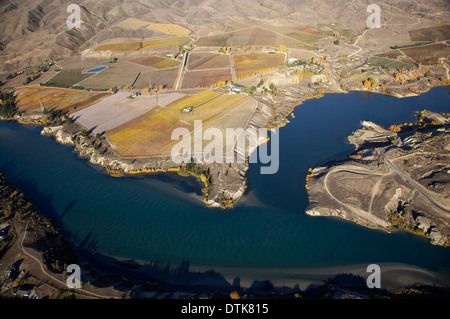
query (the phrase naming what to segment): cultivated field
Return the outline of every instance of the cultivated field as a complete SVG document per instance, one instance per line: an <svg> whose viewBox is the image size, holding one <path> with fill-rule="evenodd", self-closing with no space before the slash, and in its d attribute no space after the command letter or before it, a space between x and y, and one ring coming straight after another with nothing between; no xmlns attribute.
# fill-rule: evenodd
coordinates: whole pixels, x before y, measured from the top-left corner
<svg viewBox="0 0 450 319"><path fill-rule="evenodd" d="M209 125L214 122L220 128L237 123L242 126L245 125L249 115L253 112L255 105L254 101L248 97L240 95L222 95L214 98L203 104L199 104L201 100L213 97L212 92L208 93L200 93L191 98L184 98L167 106L175 109L171 109L155 107L146 113L106 133L114 144L121 155L126 156L136 156L170 154L171 146L178 141L171 141L171 136L174 129L181 127L188 128L191 132L194 128L194 120L202 120L204 126ZM179 108L183 105L187 106L197 102L198 107L191 113L182 113L174 108ZM228 116L225 115L232 111L237 112ZM238 113L240 115L239 119L235 118ZM223 123L222 118L228 119Z"/></svg>
<svg viewBox="0 0 450 319"><path fill-rule="evenodd" d="M85 69L79 68L75 69L64 69L59 72L53 77L44 83L47 86L68 88L75 84L92 76L95 73L81 73Z"/></svg>
<svg viewBox="0 0 450 319"><path fill-rule="evenodd" d="M136 58L129 61L131 62L145 66L160 69L176 66L180 64L180 62L172 59L163 58L156 56L150 56L148 57L142 57Z"/></svg>
<svg viewBox="0 0 450 319"><path fill-rule="evenodd" d="M24 87L16 90L18 103L17 106L20 111L41 111L40 101L45 109L50 110L55 109L62 110L65 112L69 112L77 110L81 110L102 100L110 95L110 93L89 92L70 89L39 87Z"/></svg>
<svg viewBox="0 0 450 319"><path fill-rule="evenodd" d="M189 41L189 38L185 37L171 37L173 38L168 38L158 39L146 41L142 43L142 49L155 48L173 47L177 47L181 46Z"/></svg>
<svg viewBox="0 0 450 319"><path fill-rule="evenodd" d="M169 24L157 23L149 22L134 18L128 18L123 21L117 24L110 29L113 30L118 30L123 29L134 30L138 30L142 28L147 28L147 29L167 34L171 35L180 36L184 36L188 34L189 30L175 24Z"/></svg>
<svg viewBox="0 0 450 319"><path fill-rule="evenodd" d="M209 53L193 53L189 55L188 62L188 70L197 70L210 69L225 68L230 67L230 59L228 55Z"/></svg>
<svg viewBox="0 0 450 319"><path fill-rule="evenodd" d="M417 63L428 64L426 65L434 64L438 63L439 57L444 57L449 55L450 51L446 45L440 43L436 44L426 45L421 46L402 48L401 51L403 52Z"/></svg>
<svg viewBox="0 0 450 319"><path fill-rule="evenodd" d="M114 30L119 29L124 29L137 30L141 28L147 27L149 24L148 22L141 20L133 18L127 18L114 26L110 29Z"/></svg>
<svg viewBox="0 0 450 319"><path fill-rule="evenodd" d="M113 51L136 51L142 48L142 42L126 42L122 43L116 43L104 44L97 46L95 50L98 51L108 51L106 50Z"/></svg>
<svg viewBox="0 0 450 319"><path fill-rule="evenodd" d="M393 68L397 68L404 69L402 68L408 69L413 68L413 65L411 64L404 63L396 60L382 57L371 57L370 60L370 65L373 66L381 66L389 69Z"/></svg>
<svg viewBox="0 0 450 319"><path fill-rule="evenodd" d="M186 36L190 31L187 29L175 24L171 24L153 23L150 22L147 28L151 30L171 35L178 36Z"/></svg>
<svg viewBox="0 0 450 319"><path fill-rule="evenodd" d="M152 87L157 87L161 85L165 88L173 88L178 74L178 70L177 66L172 68L167 68L154 71L145 72L141 73L133 88L140 89L148 88L150 79Z"/></svg>
<svg viewBox="0 0 450 319"><path fill-rule="evenodd" d="M194 109L220 96L221 94L213 91L205 90L193 95L186 96L171 103L166 106L166 107L171 109L180 111L186 107L192 106Z"/></svg>
<svg viewBox="0 0 450 319"><path fill-rule="evenodd" d="M228 69L220 69L200 71L186 71L183 80L182 87L185 88L210 87L216 85L220 81L232 81L231 68Z"/></svg>
<svg viewBox="0 0 450 319"><path fill-rule="evenodd" d="M328 36L324 34L323 33L311 30L308 31L301 31L300 31L288 33L286 35L294 39L307 43L315 43L324 37ZM300 28L304 30L306 29Z"/></svg>
<svg viewBox="0 0 450 319"><path fill-rule="evenodd" d="M101 133L115 128L120 125L136 118L156 107L156 95L150 96L146 95L142 95L133 99L128 98L132 94L128 92L120 92L106 98L95 104L78 112L73 113L74 118L80 123L88 129L92 129L94 133ZM184 96L184 94L178 93L171 93L158 96L158 105L164 106Z"/></svg>
<svg viewBox="0 0 450 319"><path fill-rule="evenodd" d="M450 38L450 25L445 25L443 26L425 28L409 31L409 33L411 41L433 41L438 38L438 41L442 41L446 40Z"/></svg>
<svg viewBox="0 0 450 319"><path fill-rule="evenodd" d="M247 77L255 75L261 73L265 73L271 70L278 68L285 60L285 55L280 53L274 54L250 53L249 54L235 55L233 56L236 75L238 79Z"/></svg>
<svg viewBox="0 0 450 319"><path fill-rule="evenodd" d="M166 48L177 47L181 46L190 40L186 37L174 37L172 38L166 38L150 40L142 42L142 41L123 42L113 43L107 43L99 45L94 49L97 51L137 51L142 49L157 48Z"/></svg>
<svg viewBox="0 0 450 319"><path fill-rule="evenodd" d="M281 45L285 45L289 48L305 49L308 50L313 49L312 47L291 37L275 32L255 27L239 30L222 34L202 37L199 38L196 43L197 46L216 47L221 47L225 46L229 47L242 46L252 46L277 47Z"/></svg>
<svg viewBox="0 0 450 319"><path fill-rule="evenodd" d="M99 89L108 89L112 86L116 86L118 89L123 88L131 86L139 74L139 73L151 69L133 63L125 62L120 62L116 63L110 64L108 68L102 71L97 73L89 78L78 84L86 88Z"/></svg>

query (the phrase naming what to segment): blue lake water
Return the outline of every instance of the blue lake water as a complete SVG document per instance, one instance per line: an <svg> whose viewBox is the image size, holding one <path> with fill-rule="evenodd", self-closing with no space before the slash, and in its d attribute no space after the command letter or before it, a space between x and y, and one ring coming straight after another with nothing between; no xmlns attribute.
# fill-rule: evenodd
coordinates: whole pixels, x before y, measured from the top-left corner
<svg viewBox="0 0 450 319"><path fill-rule="evenodd" d="M51 218L65 236L78 250L126 259L178 263L185 259L196 266L256 269L275 269L338 266L369 263L403 263L434 270L448 269L450 265L450 248L434 247L425 239L401 232L389 234L383 231L368 229L340 219L307 216L304 212L308 202L304 184L308 168L317 166L327 161L344 157L355 148L346 143L346 137L361 126L360 120L369 120L386 127L393 124L415 121L414 111L425 109L449 113L449 88L440 87L418 97L399 99L386 96L353 92L348 94L330 94L320 99L308 101L294 110L295 118L285 127L280 129L280 169L276 175L260 175L259 164L251 164L248 174L249 192L234 209L226 210L206 208L195 196L195 181L191 178L181 178L175 175L115 178L101 173L85 160L78 157L71 146L58 144L54 139L40 135L40 127L0 122L0 171L4 173L8 181L25 192L44 214Z"/></svg>
<svg viewBox="0 0 450 319"><path fill-rule="evenodd" d="M94 73L99 72L107 68L107 66L101 66L99 67L87 70L86 72L89 73Z"/></svg>

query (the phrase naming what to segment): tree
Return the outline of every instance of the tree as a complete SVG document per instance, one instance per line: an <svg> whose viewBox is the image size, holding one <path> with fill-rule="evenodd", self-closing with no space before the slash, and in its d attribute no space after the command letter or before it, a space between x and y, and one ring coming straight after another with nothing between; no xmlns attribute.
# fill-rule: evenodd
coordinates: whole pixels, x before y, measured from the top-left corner
<svg viewBox="0 0 450 319"><path fill-rule="evenodd" d="M264 84L264 80L262 79L261 79L257 86L258 88L262 85Z"/></svg>

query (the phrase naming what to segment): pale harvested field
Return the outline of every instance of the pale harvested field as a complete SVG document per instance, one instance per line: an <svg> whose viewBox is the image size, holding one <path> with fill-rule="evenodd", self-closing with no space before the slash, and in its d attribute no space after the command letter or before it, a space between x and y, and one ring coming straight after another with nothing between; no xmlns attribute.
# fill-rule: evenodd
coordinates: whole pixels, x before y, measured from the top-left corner
<svg viewBox="0 0 450 319"><path fill-rule="evenodd" d="M78 112L73 113L73 116L84 126L88 129L93 129L93 133L101 133L112 129L138 117L152 109L156 106L156 95L150 96L146 95L142 95L133 99L127 98L132 94L128 92L119 92L89 107ZM159 94L158 105L164 106L184 96L182 93L171 93L167 94Z"/></svg>
<svg viewBox="0 0 450 319"><path fill-rule="evenodd" d="M171 141L171 135L174 129L181 127L187 128L192 132L195 120L202 120L203 125L210 127L212 126L221 129L228 127L243 127L256 106L255 101L246 96L240 95L221 95L201 105L191 113L185 114L178 111L159 107L154 108L142 115L109 131L106 133L114 144L121 155L126 156L170 155L171 147L178 141ZM183 98L181 103L185 103L187 99Z"/></svg>

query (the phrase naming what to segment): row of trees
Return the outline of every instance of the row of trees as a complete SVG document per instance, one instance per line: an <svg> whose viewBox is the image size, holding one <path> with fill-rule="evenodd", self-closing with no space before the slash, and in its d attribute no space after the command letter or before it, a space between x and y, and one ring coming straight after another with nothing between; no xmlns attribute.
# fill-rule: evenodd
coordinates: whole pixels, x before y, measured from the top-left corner
<svg viewBox="0 0 450 319"><path fill-rule="evenodd" d="M17 110L16 106L17 102L16 101L16 97L13 92L2 92L0 95L1 104L0 115L1 116L5 118L11 118L16 114Z"/></svg>

